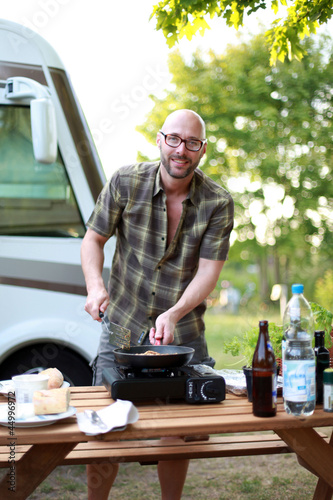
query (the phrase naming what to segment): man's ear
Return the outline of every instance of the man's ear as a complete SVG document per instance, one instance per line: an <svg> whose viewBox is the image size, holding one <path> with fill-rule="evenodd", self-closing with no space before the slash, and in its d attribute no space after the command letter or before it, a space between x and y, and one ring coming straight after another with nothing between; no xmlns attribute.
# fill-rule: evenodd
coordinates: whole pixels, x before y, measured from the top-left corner
<svg viewBox="0 0 333 500"><path fill-rule="evenodd" d="M156 143L158 147L160 147L161 135L158 131L156 138Z"/></svg>

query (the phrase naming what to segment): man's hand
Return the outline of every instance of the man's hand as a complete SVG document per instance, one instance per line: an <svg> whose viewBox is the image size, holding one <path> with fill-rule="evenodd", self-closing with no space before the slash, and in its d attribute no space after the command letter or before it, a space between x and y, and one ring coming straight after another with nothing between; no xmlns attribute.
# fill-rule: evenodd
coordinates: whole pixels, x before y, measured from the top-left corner
<svg viewBox="0 0 333 500"><path fill-rule="evenodd" d="M110 301L109 296L105 288L106 287L102 287L98 289L92 289L88 294L86 301L85 307L85 311L91 315L94 320L101 321L99 314L100 311L105 312L107 308Z"/></svg>
<svg viewBox="0 0 333 500"><path fill-rule="evenodd" d="M173 342L174 338L174 333L176 322L173 318L172 311L168 310L157 317L155 327L151 328L149 335L149 339L151 344L156 345L167 345Z"/></svg>

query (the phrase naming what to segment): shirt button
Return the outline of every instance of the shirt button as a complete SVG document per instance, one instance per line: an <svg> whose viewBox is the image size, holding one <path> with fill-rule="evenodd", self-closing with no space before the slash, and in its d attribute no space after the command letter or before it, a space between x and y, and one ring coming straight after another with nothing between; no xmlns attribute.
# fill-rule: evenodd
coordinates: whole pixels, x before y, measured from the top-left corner
<svg viewBox="0 0 333 500"><path fill-rule="evenodd" d="M161 238L163 242L165 239L164 237Z"/></svg>
<svg viewBox="0 0 333 500"><path fill-rule="evenodd" d="M152 293L153 297L155 294L154 290Z"/></svg>

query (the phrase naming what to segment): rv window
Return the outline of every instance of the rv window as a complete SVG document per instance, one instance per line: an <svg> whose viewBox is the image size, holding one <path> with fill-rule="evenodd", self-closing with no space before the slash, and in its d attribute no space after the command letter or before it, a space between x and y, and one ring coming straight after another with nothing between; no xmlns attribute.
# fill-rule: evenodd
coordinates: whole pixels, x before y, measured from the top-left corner
<svg viewBox="0 0 333 500"><path fill-rule="evenodd" d="M31 137L30 112L29 107L0 105L0 235L27 235L50 236L83 237L85 230L64 165L59 154L56 163L46 165L38 162L34 158Z"/></svg>

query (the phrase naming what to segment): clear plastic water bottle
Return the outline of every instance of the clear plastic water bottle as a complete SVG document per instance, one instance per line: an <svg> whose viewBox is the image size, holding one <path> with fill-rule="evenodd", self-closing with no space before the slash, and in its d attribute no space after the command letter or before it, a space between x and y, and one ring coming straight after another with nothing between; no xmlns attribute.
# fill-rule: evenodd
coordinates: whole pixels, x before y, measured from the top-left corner
<svg viewBox="0 0 333 500"><path fill-rule="evenodd" d="M297 416L309 416L314 412L316 401L315 360L315 355L312 346L312 340L314 325L312 312L309 304L303 295L304 288L302 284L294 284L292 287L292 296L286 307L283 320L285 341L286 343L283 352L283 385L284 407L287 413Z"/></svg>

